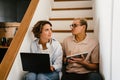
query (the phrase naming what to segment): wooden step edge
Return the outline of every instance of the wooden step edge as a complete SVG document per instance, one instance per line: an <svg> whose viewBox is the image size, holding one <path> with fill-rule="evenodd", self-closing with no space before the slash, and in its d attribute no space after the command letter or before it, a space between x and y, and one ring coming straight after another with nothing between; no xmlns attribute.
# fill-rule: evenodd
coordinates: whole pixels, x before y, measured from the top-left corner
<svg viewBox="0 0 120 80"><path fill-rule="evenodd" d="M57 20L55 21L60 20L73 20L75 18L49 18L50 21L54 21ZM85 17L85 19L89 20L93 20L93 17Z"/></svg>
<svg viewBox="0 0 120 80"><path fill-rule="evenodd" d="M72 31L70 30L52 30L54 34L55 33L70 33ZM93 30L87 30L87 33L93 33L95 31Z"/></svg>
<svg viewBox="0 0 120 80"><path fill-rule="evenodd" d="M19 27L21 23L17 22L0 22L0 28L4 28L15 27Z"/></svg>
<svg viewBox="0 0 120 80"><path fill-rule="evenodd" d="M14 28L12 27L16 28L19 28L19 26L0 26L0 30L2 28Z"/></svg>
<svg viewBox="0 0 120 80"><path fill-rule="evenodd" d="M93 8L91 7L83 7L79 8L52 8L52 11L56 11L63 10L91 10Z"/></svg>
<svg viewBox="0 0 120 80"><path fill-rule="evenodd" d="M90 0L54 0L54 2L66 1L92 1Z"/></svg>

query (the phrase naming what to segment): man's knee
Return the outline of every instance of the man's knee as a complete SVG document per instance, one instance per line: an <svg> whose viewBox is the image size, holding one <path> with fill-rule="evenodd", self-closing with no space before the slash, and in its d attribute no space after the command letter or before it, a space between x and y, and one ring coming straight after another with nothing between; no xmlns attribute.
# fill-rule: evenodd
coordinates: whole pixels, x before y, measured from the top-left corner
<svg viewBox="0 0 120 80"><path fill-rule="evenodd" d="M99 73L95 72L91 72L88 76L88 80L102 80L101 75Z"/></svg>

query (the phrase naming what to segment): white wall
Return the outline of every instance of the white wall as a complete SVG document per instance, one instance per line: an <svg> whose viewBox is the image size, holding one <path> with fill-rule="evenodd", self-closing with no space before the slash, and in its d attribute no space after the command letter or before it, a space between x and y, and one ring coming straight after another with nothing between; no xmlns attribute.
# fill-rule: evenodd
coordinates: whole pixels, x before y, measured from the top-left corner
<svg viewBox="0 0 120 80"><path fill-rule="evenodd" d="M31 30L34 24L39 20L48 20L49 19L49 15L51 10L51 1L49 0L40 0L38 4L37 8L31 22L28 30L26 34L23 42L19 51L19 52L23 51L28 52L30 51L30 44L33 39L33 36ZM18 54L15 61L9 74L7 80L21 80L22 76L23 78L24 73L22 69L21 60L20 59L20 55Z"/></svg>
<svg viewBox="0 0 120 80"><path fill-rule="evenodd" d="M95 25L98 26L99 26L99 34L100 50L100 57L101 63L100 67L102 75L104 76L105 80L119 80L120 76L119 78L120 68L119 70L120 66L120 57L119 59L120 55L120 35L119 37L120 31L120 14L119 16L120 12L120 0L94 0L95 2L95 10L96 14L95 17L96 17L95 21Z"/></svg>
<svg viewBox="0 0 120 80"><path fill-rule="evenodd" d="M112 74L111 67L112 69L111 64L112 66L111 62L112 48L112 42L111 44L112 40L111 42L112 38L112 29L111 31L112 27L112 7L113 3L112 5L112 0L95 0L96 16L94 17L96 17L95 21L96 19L95 25L98 26L99 26L99 34L100 50L100 70L102 74L105 79L106 80L111 80L111 72Z"/></svg>
<svg viewBox="0 0 120 80"><path fill-rule="evenodd" d="M111 61L112 65L112 69L111 72L112 70L111 76L112 74L111 80L120 80L120 74L119 76L120 72L120 34L119 36L120 32L120 0L113 0L113 17L112 32L112 55L111 59L113 59Z"/></svg>

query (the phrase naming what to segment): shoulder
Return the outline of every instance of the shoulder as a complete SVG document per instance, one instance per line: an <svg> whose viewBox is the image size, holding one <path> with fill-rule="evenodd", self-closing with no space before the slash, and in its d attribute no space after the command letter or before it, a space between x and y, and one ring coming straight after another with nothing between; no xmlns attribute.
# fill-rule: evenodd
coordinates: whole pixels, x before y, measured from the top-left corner
<svg viewBox="0 0 120 80"><path fill-rule="evenodd" d="M37 38L35 39L31 42L31 47L34 47L38 45L39 38L38 40Z"/></svg>
<svg viewBox="0 0 120 80"><path fill-rule="evenodd" d="M34 44L38 42L40 40L37 38L35 39L30 43Z"/></svg>
<svg viewBox="0 0 120 80"><path fill-rule="evenodd" d="M94 37L91 37L87 36L86 39L87 42L93 44L98 45L99 44L98 40Z"/></svg>
<svg viewBox="0 0 120 80"><path fill-rule="evenodd" d="M73 36L72 35L67 37L63 40L63 42L67 42L73 40Z"/></svg>
<svg viewBox="0 0 120 80"><path fill-rule="evenodd" d="M61 46L60 42L54 38L52 38L52 45L55 46Z"/></svg>

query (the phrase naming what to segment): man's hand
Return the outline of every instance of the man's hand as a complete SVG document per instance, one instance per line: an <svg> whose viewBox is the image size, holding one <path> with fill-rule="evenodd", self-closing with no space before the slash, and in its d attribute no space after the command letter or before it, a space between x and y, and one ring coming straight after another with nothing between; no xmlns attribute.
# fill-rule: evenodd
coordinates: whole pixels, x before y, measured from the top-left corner
<svg viewBox="0 0 120 80"><path fill-rule="evenodd" d="M68 59L67 62L70 63L80 63L85 60L82 58L70 58L72 59Z"/></svg>
<svg viewBox="0 0 120 80"><path fill-rule="evenodd" d="M83 59L85 58L72 58L67 60L69 61L67 62L72 63L77 63L82 65L86 68L92 70L97 70L98 68L98 63L89 63L85 60Z"/></svg>

